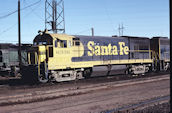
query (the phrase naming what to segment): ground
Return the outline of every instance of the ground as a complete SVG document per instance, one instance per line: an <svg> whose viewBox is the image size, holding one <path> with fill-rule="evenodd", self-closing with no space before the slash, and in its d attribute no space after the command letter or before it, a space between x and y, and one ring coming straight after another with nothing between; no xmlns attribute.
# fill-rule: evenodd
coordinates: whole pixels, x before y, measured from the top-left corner
<svg viewBox="0 0 172 113"><path fill-rule="evenodd" d="M93 91L88 93L72 96L69 96L58 98L53 99L39 102L20 104L5 106L0 106L1 112L2 113L19 113L17 112L24 113L53 113L99 113L103 111L121 107L123 106L141 102L141 101L146 100L157 97L169 95L170 93L170 82L169 78L164 80L160 80L152 82L142 83L133 85L129 85L114 87L110 87L106 89L98 90Z"/></svg>

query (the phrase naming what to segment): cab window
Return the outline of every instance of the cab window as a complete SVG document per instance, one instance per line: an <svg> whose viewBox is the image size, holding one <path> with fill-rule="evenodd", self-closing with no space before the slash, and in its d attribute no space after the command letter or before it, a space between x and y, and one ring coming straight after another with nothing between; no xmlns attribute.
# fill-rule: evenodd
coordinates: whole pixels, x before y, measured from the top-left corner
<svg viewBox="0 0 172 113"><path fill-rule="evenodd" d="M43 35L40 35L36 36L33 42L34 45L53 45L53 40L51 36L47 34Z"/></svg>
<svg viewBox="0 0 172 113"><path fill-rule="evenodd" d="M63 48L67 48L67 40L61 40L57 39L55 42L55 47L58 48L56 47Z"/></svg>
<svg viewBox="0 0 172 113"><path fill-rule="evenodd" d="M80 42L79 38L73 38L73 45L76 46L80 46Z"/></svg>
<svg viewBox="0 0 172 113"><path fill-rule="evenodd" d="M63 48L67 48L67 40L63 40L62 39L61 44Z"/></svg>

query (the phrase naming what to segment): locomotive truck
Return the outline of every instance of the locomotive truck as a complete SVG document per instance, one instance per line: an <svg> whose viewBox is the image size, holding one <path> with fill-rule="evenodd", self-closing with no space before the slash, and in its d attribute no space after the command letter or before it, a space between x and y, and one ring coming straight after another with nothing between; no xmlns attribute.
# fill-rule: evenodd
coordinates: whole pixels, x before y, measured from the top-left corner
<svg viewBox="0 0 172 113"><path fill-rule="evenodd" d="M122 37L115 36L111 37L97 36L86 36L74 35L74 36L63 34L58 34L50 33L46 30L40 33L35 37L33 41L33 45L28 52L28 64L23 66L21 70L23 79L30 81L35 81L46 82L50 80L54 80L58 82L65 81L75 80L77 79L88 78L97 74L98 71L102 75L111 75L115 73L123 70L127 74L133 74L137 75L140 74L144 74L150 71L168 70L169 68L170 57L169 54L169 39L162 37L155 37L151 39L145 37L141 37L121 36Z"/></svg>

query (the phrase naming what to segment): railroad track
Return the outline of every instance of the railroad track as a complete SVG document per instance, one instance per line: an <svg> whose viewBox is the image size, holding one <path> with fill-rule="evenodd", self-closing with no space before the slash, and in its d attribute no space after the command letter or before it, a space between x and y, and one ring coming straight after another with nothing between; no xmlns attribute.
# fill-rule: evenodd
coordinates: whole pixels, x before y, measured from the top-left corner
<svg viewBox="0 0 172 113"><path fill-rule="evenodd" d="M55 88L53 89L49 88L49 90L34 90L31 92L29 92L21 94L14 95L8 96L1 96L0 99L0 106L4 106L16 104L30 103L35 102L43 101L47 100L54 99L66 96L71 96L84 94L99 90L109 89L119 87L127 86L131 85L135 85L147 83L164 80L169 80L169 75L165 75L163 76L157 76L145 78L139 78L130 80L110 82L101 83L93 84L82 85L76 84L70 87L60 88Z"/></svg>
<svg viewBox="0 0 172 113"><path fill-rule="evenodd" d="M113 109L108 111L104 111L100 113L131 113L136 110L142 108L142 110L145 106L146 107L150 105L154 105L158 103L158 104L165 101L166 102L168 102L170 99L170 95L166 95L166 96L157 97L152 99L143 101L135 104L125 106L118 108Z"/></svg>
<svg viewBox="0 0 172 113"><path fill-rule="evenodd" d="M85 79L74 81L63 82L59 83L55 82L43 83L45 84L39 83L27 83L23 82L20 78L15 78L13 77L8 79L2 80L0 78L0 87L1 89L4 85L5 87L6 88L10 88L10 90L23 89L25 89L30 88L28 89L37 88L53 86L56 86L69 84L70 85L74 84L87 83L93 83L91 84L102 83L116 81L126 80L138 78L145 78L149 77L158 76L169 74L169 72L160 72L158 73L148 73L143 76L139 76L125 75L116 75L106 76L92 77L88 79Z"/></svg>

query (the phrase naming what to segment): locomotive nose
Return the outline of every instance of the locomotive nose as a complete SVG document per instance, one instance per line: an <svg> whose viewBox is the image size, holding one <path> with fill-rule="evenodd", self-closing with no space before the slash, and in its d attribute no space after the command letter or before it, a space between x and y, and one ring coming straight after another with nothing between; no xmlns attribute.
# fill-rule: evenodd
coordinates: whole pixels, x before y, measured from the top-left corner
<svg viewBox="0 0 172 113"><path fill-rule="evenodd" d="M39 53L38 51L39 54L37 55L40 57L38 57L40 61L40 62L44 62L46 59L46 46L39 46L38 49Z"/></svg>
<svg viewBox="0 0 172 113"><path fill-rule="evenodd" d="M30 48L30 50L28 52L28 60L29 64L38 64L42 62L46 61L46 46L42 45L43 46L37 46Z"/></svg>

